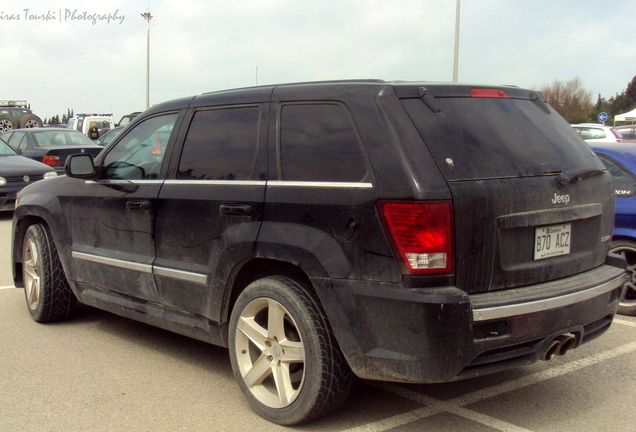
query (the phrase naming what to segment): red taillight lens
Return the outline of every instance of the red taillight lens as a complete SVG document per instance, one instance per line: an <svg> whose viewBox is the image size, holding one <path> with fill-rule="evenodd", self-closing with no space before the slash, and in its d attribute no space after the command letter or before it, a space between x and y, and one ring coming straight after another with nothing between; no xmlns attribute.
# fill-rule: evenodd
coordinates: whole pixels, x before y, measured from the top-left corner
<svg viewBox="0 0 636 432"><path fill-rule="evenodd" d="M498 89L477 89L475 88L470 90L471 96L474 98L509 98L506 92L502 90Z"/></svg>
<svg viewBox="0 0 636 432"><path fill-rule="evenodd" d="M57 166L61 166L62 164L60 159L59 156L44 156L42 162L46 165L53 167Z"/></svg>
<svg viewBox="0 0 636 432"><path fill-rule="evenodd" d="M410 274L424 275L429 274L446 274L454 272L453 229L452 205L450 201L418 202L402 202L392 201L378 203L380 214L389 237L397 254L401 259L403 268Z"/></svg>

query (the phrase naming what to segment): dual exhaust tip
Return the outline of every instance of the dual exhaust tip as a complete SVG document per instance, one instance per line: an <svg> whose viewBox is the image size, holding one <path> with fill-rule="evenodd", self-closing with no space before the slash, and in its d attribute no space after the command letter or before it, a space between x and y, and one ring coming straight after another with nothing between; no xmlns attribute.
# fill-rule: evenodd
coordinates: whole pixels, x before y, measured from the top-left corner
<svg viewBox="0 0 636 432"><path fill-rule="evenodd" d="M552 359L558 355L562 356L566 354L571 350L578 346L578 342L576 337L572 334L565 334L555 338L548 344L548 348L543 352L539 358L544 361L548 361Z"/></svg>

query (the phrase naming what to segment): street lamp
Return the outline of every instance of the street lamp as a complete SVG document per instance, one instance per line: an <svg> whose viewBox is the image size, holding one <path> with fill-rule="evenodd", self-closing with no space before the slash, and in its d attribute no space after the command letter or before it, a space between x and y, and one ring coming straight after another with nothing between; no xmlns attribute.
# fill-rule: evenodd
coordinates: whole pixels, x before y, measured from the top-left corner
<svg viewBox="0 0 636 432"><path fill-rule="evenodd" d="M453 74L453 82L458 82L458 72L459 50L459 43L460 21L460 0L457 0L456 5L456 13L455 36L454 51Z"/></svg>
<svg viewBox="0 0 636 432"><path fill-rule="evenodd" d="M147 47L146 70L146 109L150 108L149 107L149 71L150 67L149 63L150 59L150 21L153 17L149 11L141 14L141 15L147 22Z"/></svg>

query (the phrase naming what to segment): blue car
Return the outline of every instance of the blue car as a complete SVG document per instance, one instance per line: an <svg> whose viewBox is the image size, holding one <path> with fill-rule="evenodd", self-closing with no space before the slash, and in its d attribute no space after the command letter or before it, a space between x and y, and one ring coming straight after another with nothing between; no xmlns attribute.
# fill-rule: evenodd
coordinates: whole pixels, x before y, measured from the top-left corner
<svg viewBox="0 0 636 432"><path fill-rule="evenodd" d="M614 181L616 214L615 225L611 247L611 252L621 254L627 259L629 280L625 297L621 302L618 312L625 315L636 316L636 277L635 273L636 267L636 143L593 143L592 148L611 173Z"/></svg>

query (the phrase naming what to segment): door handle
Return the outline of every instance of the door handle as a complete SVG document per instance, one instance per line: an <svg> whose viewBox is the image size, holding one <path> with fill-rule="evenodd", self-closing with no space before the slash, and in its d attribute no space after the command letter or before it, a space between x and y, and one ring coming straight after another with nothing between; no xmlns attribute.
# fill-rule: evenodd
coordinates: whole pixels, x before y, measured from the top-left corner
<svg viewBox="0 0 636 432"><path fill-rule="evenodd" d="M254 206L247 204L236 205L230 204L221 204L219 210L220 214L224 216L251 216L254 212Z"/></svg>
<svg viewBox="0 0 636 432"><path fill-rule="evenodd" d="M126 204L126 209L131 210L150 210L152 207L152 203L148 200L133 200L131 201L127 201Z"/></svg>

